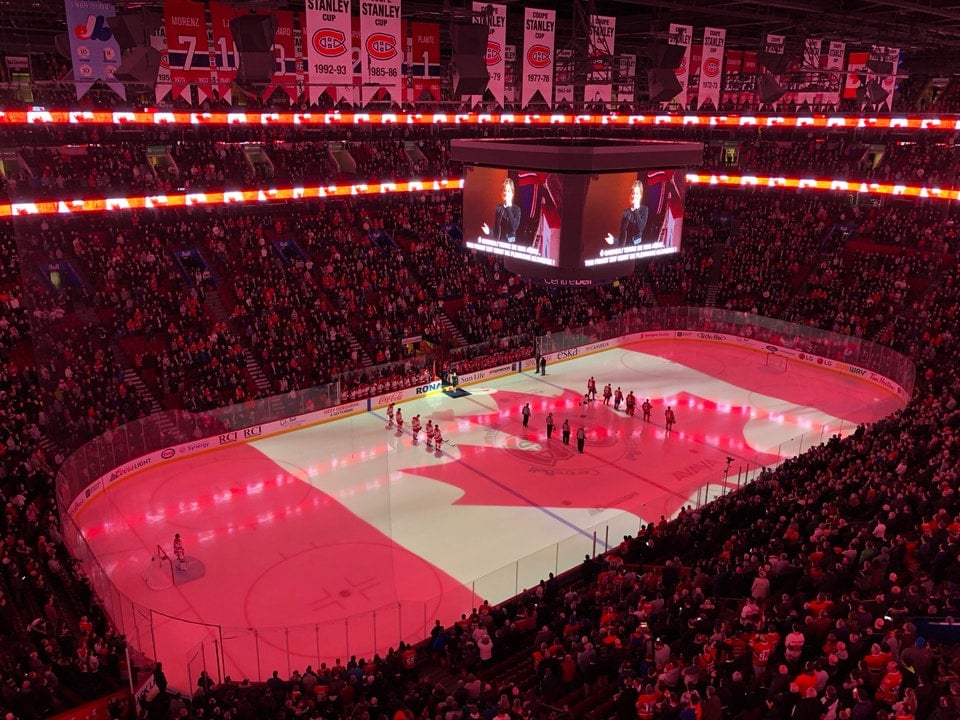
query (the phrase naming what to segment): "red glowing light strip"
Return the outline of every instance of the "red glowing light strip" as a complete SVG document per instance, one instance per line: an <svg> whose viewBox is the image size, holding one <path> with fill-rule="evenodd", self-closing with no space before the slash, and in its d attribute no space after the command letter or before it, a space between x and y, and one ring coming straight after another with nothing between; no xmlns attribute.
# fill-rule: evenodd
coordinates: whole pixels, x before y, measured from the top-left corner
<svg viewBox="0 0 960 720"><path fill-rule="evenodd" d="M756 187L802 189L810 189L826 191L853 192L875 195L883 195L950 200L960 199L960 189L868 182L850 180L773 177L748 175L704 174L691 173L686 175L687 184L732 187Z"/></svg>
<svg viewBox="0 0 960 720"><path fill-rule="evenodd" d="M0 218L75 214L132 210L174 208L197 206L232 205L292 200L300 200L402 193L445 191L463 189L463 179L452 178L435 180L418 180L334 186L321 186L190 193L114 198L99 198L79 200L59 200L0 204Z"/></svg>
<svg viewBox="0 0 960 720"><path fill-rule="evenodd" d="M914 115L893 116L763 115L711 115L655 113L626 115L616 114L559 114L425 112L421 113L378 113L206 112L147 110L127 111L50 110L36 108L28 110L0 110L0 125L151 125L218 126L242 125L319 127L323 126L468 125L586 125L619 127L666 126L740 127L854 129L862 128L960 131L960 116L923 117Z"/></svg>
<svg viewBox="0 0 960 720"><path fill-rule="evenodd" d="M462 190L463 179L449 179L360 184L336 186L223 191L114 198L99 198L80 200L59 200L0 204L0 218L64 215L132 210L174 208L197 206L226 206L253 203L406 193ZM803 189L950 200L960 200L960 189L840 180L716 174L686 174L686 181L691 185L699 185L746 188L753 187Z"/></svg>

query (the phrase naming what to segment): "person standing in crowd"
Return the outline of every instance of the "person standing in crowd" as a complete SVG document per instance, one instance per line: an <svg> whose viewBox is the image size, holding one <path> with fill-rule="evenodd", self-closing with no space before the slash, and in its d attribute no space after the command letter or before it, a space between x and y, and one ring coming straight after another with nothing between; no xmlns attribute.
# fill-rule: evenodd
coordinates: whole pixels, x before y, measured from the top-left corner
<svg viewBox="0 0 960 720"><path fill-rule="evenodd" d="M641 406L643 415L643 420L646 422L650 422L651 420L652 405L648 397Z"/></svg>
<svg viewBox="0 0 960 720"><path fill-rule="evenodd" d="M620 406L624 399L624 396L620 387L618 387L614 394L614 409L619 410Z"/></svg>
<svg viewBox="0 0 960 720"><path fill-rule="evenodd" d="M577 444L578 452L582 454L584 450L586 434L585 428L582 424L577 431Z"/></svg>
<svg viewBox="0 0 960 720"><path fill-rule="evenodd" d="M603 404L609 406L612 396L612 386L608 383L604 386L603 393Z"/></svg>
<svg viewBox="0 0 960 720"><path fill-rule="evenodd" d="M547 440L551 439L554 426L554 417L552 412L549 412L546 417L546 434Z"/></svg>
<svg viewBox="0 0 960 720"><path fill-rule="evenodd" d="M570 440L571 432L571 427L568 419L564 419L562 426L562 440L563 444L568 445Z"/></svg>
<svg viewBox="0 0 960 720"><path fill-rule="evenodd" d="M529 403L526 403L523 408L521 412L522 416L522 423L524 428L527 428L528 426L531 414L531 411Z"/></svg>
<svg viewBox="0 0 960 720"><path fill-rule="evenodd" d="M676 423L676 418L674 412L671 407L668 407L665 412L665 423L667 432L671 432L675 423Z"/></svg>

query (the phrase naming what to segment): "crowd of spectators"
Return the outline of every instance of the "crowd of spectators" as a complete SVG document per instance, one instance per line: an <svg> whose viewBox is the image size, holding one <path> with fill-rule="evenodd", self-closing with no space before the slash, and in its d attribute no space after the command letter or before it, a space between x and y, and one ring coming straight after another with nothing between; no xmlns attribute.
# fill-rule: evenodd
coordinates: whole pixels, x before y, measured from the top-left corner
<svg viewBox="0 0 960 720"><path fill-rule="evenodd" d="M411 353L404 340L414 336L466 348L441 359L463 372L528 356L534 335L598 322L636 306L661 302L703 304L713 284L718 305L888 341L918 364L922 383L909 408L843 441L831 440L735 494L647 527L604 558L587 562L574 586L551 580L499 608L482 608L429 639L436 659L461 676L455 689L423 684L404 664L403 648L385 657L310 671L261 686L228 682L175 709L184 717L397 715L412 717L535 717L591 701L622 718L674 718L694 713L726 717L907 717L942 720L960 712L960 664L955 645L922 619L956 615L960 503L956 495L960 380L952 369L959 351L953 328L960 290L952 273L953 213L932 205L857 207L848 198L806 193L706 189L689 192L685 252L611 285L587 291L538 287L505 271L494 258L465 254L455 233L461 219L455 202L438 195L375 202L355 199L290 209L106 216L74 228L31 219L0 233L0 344L3 348L0 489L4 504L0 617L5 638L0 706L22 720L34 719L118 685L122 640L112 636L80 567L63 550L51 479L68 449L152 412L154 400L196 412L246 400L261 391L245 371L248 354L266 374L269 394L354 376L345 398L386 390L433 374L434 362ZM220 151L214 142L182 163L197 183L228 181L239 167L259 181L240 149ZM415 172L402 141L362 155L368 172ZM35 270L47 261L74 266L84 288L57 287ZM51 154L51 174L89 183L103 168L62 162ZM443 143L419 144L425 158L444 166ZM785 155L800 166L819 146L803 143ZM130 148L117 148L104 162L144 160ZM520 656L533 672L516 672L509 659ZM131 167L117 168L118 183L131 182ZM130 370L147 389L131 385Z"/></svg>

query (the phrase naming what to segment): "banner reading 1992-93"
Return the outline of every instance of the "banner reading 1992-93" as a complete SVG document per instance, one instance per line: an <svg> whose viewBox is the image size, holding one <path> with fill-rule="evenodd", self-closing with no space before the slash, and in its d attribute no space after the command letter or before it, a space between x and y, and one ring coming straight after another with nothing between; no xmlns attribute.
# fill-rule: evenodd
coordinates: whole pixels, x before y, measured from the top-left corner
<svg viewBox="0 0 960 720"><path fill-rule="evenodd" d="M125 99L125 87L113 77L120 63L119 45L107 23L107 19L116 16L116 10L113 4L91 0L66 0L66 15L75 83L78 98L82 97L96 81L102 80L121 97Z"/></svg>
<svg viewBox="0 0 960 720"><path fill-rule="evenodd" d="M352 83L351 54L351 0L306 0L306 43L307 47L309 100L314 104L330 87L334 88L330 94L333 100L338 101L346 95L338 85Z"/></svg>
<svg viewBox="0 0 960 720"><path fill-rule="evenodd" d="M361 54L362 64L362 80L365 86L362 93L363 98L373 97L378 87L386 88L395 102L401 102L401 70L403 59L403 49L407 41L401 35L401 0L364 0L360 5Z"/></svg>
<svg viewBox="0 0 960 720"><path fill-rule="evenodd" d="M552 105L553 85L553 72L556 11L526 7L525 11L524 30L522 92L522 106L527 107L538 93L542 102Z"/></svg>

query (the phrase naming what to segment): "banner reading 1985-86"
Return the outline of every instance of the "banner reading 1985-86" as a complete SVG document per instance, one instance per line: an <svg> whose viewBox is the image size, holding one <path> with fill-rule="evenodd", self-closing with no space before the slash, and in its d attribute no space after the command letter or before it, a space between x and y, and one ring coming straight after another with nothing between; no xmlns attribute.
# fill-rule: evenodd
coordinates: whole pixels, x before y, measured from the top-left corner
<svg viewBox="0 0 960 720"><path fill-rule="evenodd" d="M365 86L362 94L363 98L372 97L378 87L386 88L395 102L401 102L401 70L403 59L403 51L406 41L401 35L401 0L363 0L360 5L362 80Z"/></svg>
<svg viewBox="0 0 960 720"><path fill-rule="evenodd" d="M556 11L526 7L525 11L524 30L522 91L522 105L526 108L538 93L539 99L552 106L553 74Z"/></svg>

